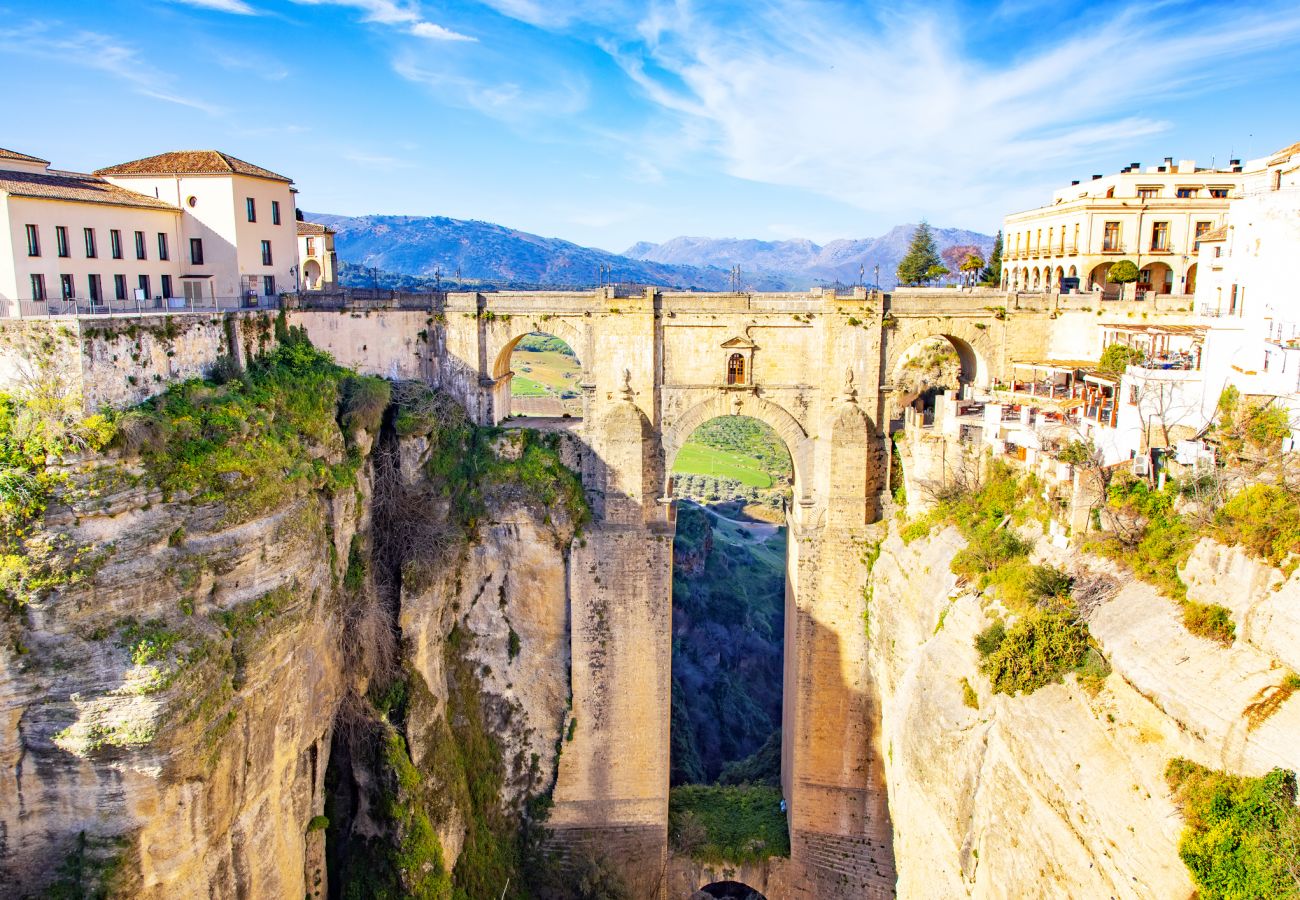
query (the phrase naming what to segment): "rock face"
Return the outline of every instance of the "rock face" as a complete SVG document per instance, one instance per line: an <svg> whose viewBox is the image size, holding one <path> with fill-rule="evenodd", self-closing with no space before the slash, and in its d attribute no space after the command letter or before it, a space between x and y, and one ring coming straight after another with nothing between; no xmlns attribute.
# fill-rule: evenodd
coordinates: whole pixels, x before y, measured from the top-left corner
<svg viewBox="0 0 1300 900"><path fill-rule="evenodd" d="M281 503L232 523L224 506L163 499L132 458L106 457L77 464L66 503L49 508L42 529L94 552L93 574L6 619L0 667L0 879L5 896L39 895L53 883L77 896L96 893L146 898L326 897L326 781L336 729L349 700L368 696L370 671L357 664L343 637L366 608L382 602L364 561L374 543L372 437L353 435L362 463L356 486L303 488ZM421 737L436 723L447 732L449 690L474 686L468 698L481 713L484 733L499 749L500 807L515 815L525 799L552 787L569 709L568 548L574 526L506 484L486 498L486 519L399 598L400 647L396 667L426 687L401 725L418 772L446 801L435 831L448 874L468 837L470 785L440 783L445 764ZM395 447L402 478L419 483L429 441L412 437ZM385 802L378 783L354 812L360 819ZM459 652L447 651L454 630Z"/></svg>
<svg viewBox="0 0 1300 900"><path fill-rule="evenodd" d="M311 895L304 873L308 823L321 809L325 754L343 679L331 606L327 525L345 549L356 524L356 500L351 493L331 502L313 493L237 526L223 525L220 508L167 502L141 488L125 464L112 462L91 471L84 480L110 485L48 517L47 526L103 553L104 562L93 578L26 610L26 623L11 623L15 641L6 646L0 676L0 704L6 716L0 739L0 881L35 889L68 871L87 890L101 869L112 868L117 889L138 897Z"/></svg>
<svg viewBox="0 0 1300 900"><path fill-rule="evenodd" d="M1027 696L993 695L979 669L972 638L989 623L981 598L956 583L948 564L964 542L953 528L905 545L896 534L886 538L871 575L870 632L871 666L881 692L884 743L900 897L1187 897L1194 889L1176 850L1182 822L1162 775L1171 756L1257 776L1276 766L1300 768L1300 702L1289 702L1253 728L1242 712L1284 676L1300 636L1286 610L1293 608L1300 577L1294 576L1279 589L1281 574L1232 550L1205 541L1195 550L1184 575L1194 599L1200 590L1232 603L1239 622L1239 639L1230 649L1192 636L1183 629L1176 605L1129 576L1087 617L1090 629L1114 670L1093 695L1072 676ZM963 679L975 689L978 709L963 703ZM1063 551L1052 563L1071 564ZM1084 564L1099 568L1105 564L1087 557Z"/></svg>

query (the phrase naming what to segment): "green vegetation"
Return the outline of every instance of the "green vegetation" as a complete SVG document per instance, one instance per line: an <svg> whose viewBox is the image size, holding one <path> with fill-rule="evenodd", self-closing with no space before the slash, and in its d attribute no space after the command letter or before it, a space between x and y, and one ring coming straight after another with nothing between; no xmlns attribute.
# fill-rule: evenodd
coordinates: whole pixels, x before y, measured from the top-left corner
<svg viewBox="0 0 1300 900"><path fill-rule="evenodd" d="M168 628L165 622L155 619L142 624L129 620L122 629L121 636L122 646L128 649L132 664L136 666L145 666L160 660L165 660L183 636L179 633Z"/></svg>
<svg viewBox="0 0 1300 900"><path fill-rule="evenodd" d="M1123 296L1123 286L1136 281L1139 276L1139 270L1135 263L1127 259L1121 259L1110 266L1106 273L1106 281L1121 285L1121 299Z"/></svg>
<svg viewBox="0 0 1300 900"><path fill-rule="evenodd" d="M328 829L330 822L329 818L324 815L315 815L308 821L307 832L322 831Z"/></svg>
<svg viewBox="0 0 1300 900"><path fill-rule="evenodd" d="M1088 629L1069 613L1033 610L1017 618L1005 631L997 647L984 657L980 669L990 680L994 691L1014 695L1022 690L1027 694L1051 683L1058 682L1065 673L1081 666L1089 649Z"/></svg>
<svg viewBox="0 0 1300 900"><path fill-rule="evenodd" d="M1098 366L1098 370L1103 373L1118 377L1123 375L1129 365L1139 364L1143 358L1143 352L1139 349L1116 343L1106 347L1101 356Z"/></svg>
<svg viewBox="0 0 1300 900"><path fill-rule="evenodd" d="M1300 557L1300 504L1295 496L1277 485L1255 484L1237 493L1216 513L1211 535L1221 543L1241 546L1255 555L1282 569L1287 576L1295 569Z"/></svg>
<svg viewBox="0 0 1300 900"><path fill-rule="evenodd" d="M695 430L674 461L674 491L676 495L701 501L738 500L779 510L782 497L788 496L793 477L793 466L784 442L771 428L761 421L746 416L724 416L707 421Z"/></svg>
<svg viewBox="0 0 1300 900"><path fill-rule="evenodd" d="M541 332L531 332L519 339L515 346L515 352L541 353L548 352L555 352L569 356L574 356L573 350L560 338Z"/></svg>
<svg viewBox="0 0 1300 900"><path fill-rule="evenodd" d="M1221 393L1217 408L1218 416L1214 436L1220 447L1228 457L1238 459L1263 458L1277 453L1281 442L1290 432L1291 425L1286 408L1258 402L1243 403L1237 387L1229 386Z"/></svg>
<svg viewBox="0 0 1300 900"><path fill-rule="evenodd" d="M773 478L764 470L761 461L753 457L721 450L694 442L689 442L683 446L675 460L674 473L711 475L720 479L729 479L737 481L742 485L764 489L771 487Z"/></svg>
<svg viewBox="0 0 1300 900"><path fill-rule="evenodd" d="M729 765L746 760L760 750L780 726L785 595L785 531L762 525L754 526L728 520L689 502L679 506L674 546L673 601L674 632L672 665L671 780L673 784L711 782Z"/></svg>
<svg viewBox="0 0 1300 900"><path fill-rule="evenodd" d="M922 220L914 232L907 252L898 265L896 275L900 285L915 285L934 279L936 270L942 269L941 261L933 235L927 221Z"/></svg>
<svg viewBox="0 0 1300 900"><path fill-rule="evenodd" d="M969 708L977 710L979 709L978 695L967 678L963 677L960 682L962 689L962 694L963 704Z"/></svg>
<svg viewBox="0 0 1300 900"><path fill-rule="evenodd" d="M563 402L565 411L573 415L581 414L580 391L578 387L581 374L581 365L568 345L557 337L533 332L521 338L512 355L510 364L514 374L511 383L511 396L518 399L541 398L553 398ZM525 405L523 409L526 415L531 408Z"/></svg>
<svg viewBox="0 0 1300 900"><path fill-rule="evenodd" d="M81 830L78 834L73 849L68 852L58 867L55 879L40 896L45 900L106 900L111 897L121 896L125 871L124 863L131 840L122 836L96 836Z"/></svg>
<svg viewBox="0 0 1300 900"><path fill-rule="evenodd" d="M786 818L781 809L780 789L766 786L720 786L686 785L670 789L669 840L674 850L705 862L735 864L761 861L773 856L788 856L790 851Z"/></svg>
<svg viewBox="0 0 1300 900"><path fill-rule="evenodd" d="M1243 711L1243 716L1247 719L1247 731L1253 731L1276 712L1300 687L1300 675L1288 671L1279 684L1266 687L1259 691L1252 702Z"/></svg>
<svg viewBox="0 0 1300 900"><path fill-rule="evenodd" d="M196 503L224 502L227 522L240 522L283 504L306 489L325 487L336 490L352 484L361 461L359 450L350 440L358 428L376 428L387 386L378 379L365 379L352 375L300 337L291 337L289 342L253 362L243 378L221 384L196 379L177 385L121 417L118 441L139 453L151 478L168 497L181 495ZM328 463L327 456L342 449L346 437L348 454L341 463Z"/></svg>
<svg viewBox="0 0 1300 900"><path fill-rule="evenodd" d="M1253 778L1210 769L1184 759L1172 759L1166 770L1166 778L1182 811L1185 823L1178 850L1202 898L1209 900L1254 900L1260 898L1291 900L1300 896L1300 871L1296 870L1300 854L1300 810L1296 808L1297 786L1295 773L1276 768L1263 777Z"/></svg>

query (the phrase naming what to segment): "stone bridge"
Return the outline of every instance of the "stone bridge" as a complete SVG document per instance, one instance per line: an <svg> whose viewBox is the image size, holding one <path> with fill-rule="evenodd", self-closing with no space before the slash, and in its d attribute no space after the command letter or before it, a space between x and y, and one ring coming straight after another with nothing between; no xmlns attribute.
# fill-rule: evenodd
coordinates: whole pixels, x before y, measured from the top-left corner
<svg viewBox="0 0 1300 900"><path fill-rule="evenodd" d="M772 867L766 888L772 898L886 897L894 892L891 838L863 621L864 547L885 501L892 380L909 348L933 336L947 337L959 354L964 382L984 383L1002 373L1010 360L1043 354L1051 309L1016 309L1014 331L1004 310L1015 294L942 290L889 293L672 293L649 289L631 296L609 288L593 292L515 292L438 294L420 310L385 304L292 312L292 320L344 364L389 377L426 379L457 396L480 424L498 424L510 413L510 354L523 334L540 330L569 343L582 365L583 417L572 426L583 448L582 477L595 514L593 525L571 551L569 591L575 733L562 752L550 824L563 846L593 845L624 865L640 897L665 896L670 716L672 544L675 519L669 480L675 456L697 426L716 416L739 414L765 421L784 439L795 465L794 499L789 514L782 765L792 844L791 860Z"/></svg>

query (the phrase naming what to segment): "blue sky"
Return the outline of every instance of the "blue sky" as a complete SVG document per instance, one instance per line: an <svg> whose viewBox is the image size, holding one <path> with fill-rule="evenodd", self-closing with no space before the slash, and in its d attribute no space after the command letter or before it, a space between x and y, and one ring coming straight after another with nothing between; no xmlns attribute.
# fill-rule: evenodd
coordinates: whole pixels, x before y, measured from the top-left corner
<svg viewBox="0 0 1300 900"><path fill-rule="evenodd" d="M65 168L87 170L169 149L218 148L295 178L303 209L329 212L434 214L483 219L617 251L640 239L659 241L680 234L770 239L866 237L915 219L993 232L1004 213L1043 203L1054 187L1135 161L1263 155L1300 139L1300 5L1289 3L1084 3L1005 0L1000 3L727 2L308 0L146 0L52 3L0 1L0 84L7 86L0 146L40 155Z"/></svg>

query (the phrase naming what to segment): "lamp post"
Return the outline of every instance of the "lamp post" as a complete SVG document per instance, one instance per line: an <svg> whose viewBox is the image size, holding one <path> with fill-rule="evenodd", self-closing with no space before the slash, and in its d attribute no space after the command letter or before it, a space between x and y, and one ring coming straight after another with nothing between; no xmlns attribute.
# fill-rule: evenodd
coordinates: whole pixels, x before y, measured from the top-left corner
<svg viewBox="0 0 1300 900"><path fill-rule="evenodd" d="M879 277L879 265L877 264L873 266L874 277L874 284L873 289L878 292L880 290Z"/></svg>

